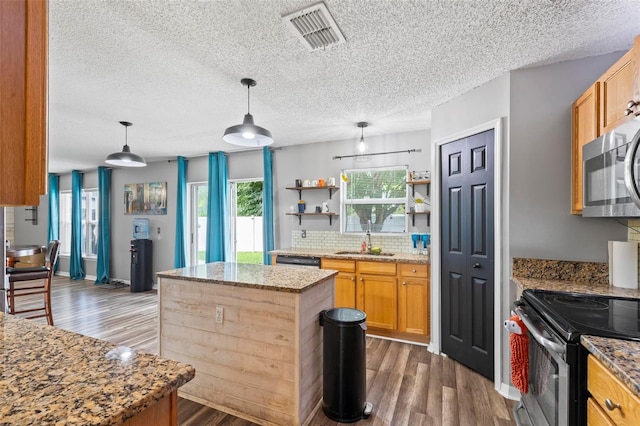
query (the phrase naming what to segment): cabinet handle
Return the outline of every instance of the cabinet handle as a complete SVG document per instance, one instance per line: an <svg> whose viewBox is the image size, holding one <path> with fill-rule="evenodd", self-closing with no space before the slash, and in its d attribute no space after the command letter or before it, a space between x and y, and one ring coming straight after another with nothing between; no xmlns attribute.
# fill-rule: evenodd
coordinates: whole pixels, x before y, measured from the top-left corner
<svg viewBox="0 0 640 426"><path fill-rule="evenodd" d="M415 269L413 269L412 272L415 273L418 271Z"/></svg>
<svg viewBox="0 0 640 426"><path fill-rule="evenodd" d="M355 277L352 277L351 280L353 283L355 281Z"/></svg>
<svg viewBox="0 0 640 426"><path fill-rule="evenodd" d="M616 403L613 403L609 398L605 399L605 405L608 410L612 411L615 409L621 409L621 408L620 404Z"/></svg>
<svg viewBox="0 0 640 426"><path fill-rule="evenodd" d="M402 283L403 286L406 286L407 284L404 280Z"/></svg>
<svg viewBox="0 0 640 426"><path fill-rule="evenodd" d="M363 282L364 280L364 278L360 277L360 281Z"/></svg>

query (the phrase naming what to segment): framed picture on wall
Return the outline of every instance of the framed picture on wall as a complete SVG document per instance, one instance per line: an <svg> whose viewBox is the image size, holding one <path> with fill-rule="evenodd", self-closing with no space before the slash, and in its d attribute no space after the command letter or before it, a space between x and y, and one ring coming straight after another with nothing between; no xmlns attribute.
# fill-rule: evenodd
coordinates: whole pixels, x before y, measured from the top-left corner
<svg viewBox="0 0 640 426"><path fill-rule="evenodd" d="M141 183L125 184L124 189L124 205L125 215L167 215L166 196L166 182L150 182L148 183Z"/></svg>

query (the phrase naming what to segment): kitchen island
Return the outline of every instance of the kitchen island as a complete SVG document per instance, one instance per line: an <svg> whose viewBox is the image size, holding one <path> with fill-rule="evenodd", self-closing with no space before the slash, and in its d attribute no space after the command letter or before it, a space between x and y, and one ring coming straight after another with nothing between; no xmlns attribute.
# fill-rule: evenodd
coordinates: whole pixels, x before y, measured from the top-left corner
<svg viewBox="0 0 640 426"><path fill-rule="evenodd" d="M334 271L305 267L270 266L217 262L158 273L159 317L159 354L194 365L199 376L180 390L180 396L262 425L306 425L321 400L322 388L322 330L319 325L319 312L333 307Z"/></svg>
<svg viewBox="0 0 640 426"><path fill-rule="evenodd" d="M0 352L2 356L0 367L0 424L7 425L152 425L177 425L177 389L195 376L195 370L191 366L125 347L118 347L110 343L10 315L0 313Z"/></svg>

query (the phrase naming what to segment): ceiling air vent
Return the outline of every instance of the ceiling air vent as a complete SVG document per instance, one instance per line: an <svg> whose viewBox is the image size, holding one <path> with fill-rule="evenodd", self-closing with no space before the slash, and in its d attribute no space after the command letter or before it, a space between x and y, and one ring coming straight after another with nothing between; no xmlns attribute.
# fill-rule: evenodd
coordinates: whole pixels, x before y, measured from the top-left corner
<svg viewBox="0 0 640 426"><path fill-rule="evenodd" d="M307 48L310 51L330 48L345 42L345 38L340 31L324 3L318 3L318 4L282 17L283 21L289 25L296 36Z"/></svg>

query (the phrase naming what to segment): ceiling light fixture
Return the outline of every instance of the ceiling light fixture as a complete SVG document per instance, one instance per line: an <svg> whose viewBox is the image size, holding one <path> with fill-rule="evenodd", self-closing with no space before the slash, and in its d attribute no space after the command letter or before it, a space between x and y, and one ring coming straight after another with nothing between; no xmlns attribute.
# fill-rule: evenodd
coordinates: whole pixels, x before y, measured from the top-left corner
<svg viewBox="0 0 640 426"><path fill-rule="evenodd" d="M363 132L365 127L369 127L367 122L360 122L356 124L361 130L361 137L358 143L357 148L356 154L353 159L356 161L363 162L370 161L371 158L368 154L368 148L364 140Z"/></svg>
<svg viewBox="0 0 640 426"><path fill-rule="evenodd" d="M229 143L236 145L248 147L258 147L270 145L274 142L270 131L254 124L253 116L250 113L250 87L256 86L256 80L245 78L241 80L242 85L247 86L248 92L248 111L245 116L242 124L229 127L225 130L223 140Z"/></svg>
<svg viewBox="0 0 640 426"><path fill-rule="evenodd" d="M129 167L144 167L147 165L145 161L142 157L131 152L128 145L128 141L127 128L133 124L129 122L122 121L118 122L125 127L125 144L123 147L121 152L112 153L106 158L105 163L116 166Z"/></svg>

